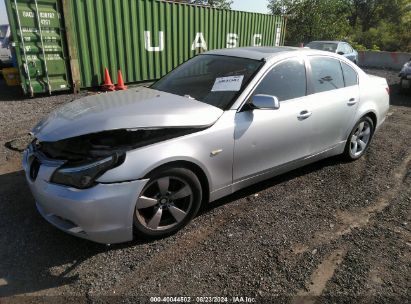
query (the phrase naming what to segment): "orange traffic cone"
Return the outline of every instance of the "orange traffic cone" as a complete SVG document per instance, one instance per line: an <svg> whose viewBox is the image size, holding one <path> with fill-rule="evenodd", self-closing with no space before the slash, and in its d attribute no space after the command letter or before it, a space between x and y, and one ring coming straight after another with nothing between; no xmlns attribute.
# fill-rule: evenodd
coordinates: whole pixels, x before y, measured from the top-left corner
<svg viewBox="0 0 411 304"><path fill-rule="evenodd" d="M104 78L104 82L102 86L102 90L105 91L114 91L115 89L115 87L111 80L109 73L107 68L105 68Z"/></svg>
<svg viewBox="0 0 411 304"><path fill-rule="evenodd" d="M127 86L124 85L124 83L122 75L121 70L118 70L118 76L117 78L118 82L116 86L115 87L116 90L123 90L127 89Z"/></svg>

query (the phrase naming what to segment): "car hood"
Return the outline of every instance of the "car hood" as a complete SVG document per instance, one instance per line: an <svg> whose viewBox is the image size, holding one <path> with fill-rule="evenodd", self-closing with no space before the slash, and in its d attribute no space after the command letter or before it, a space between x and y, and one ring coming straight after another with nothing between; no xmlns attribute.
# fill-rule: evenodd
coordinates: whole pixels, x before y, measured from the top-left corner
<svg viewBox="0 0 411 304"><path fill-rule="evenodd" d="M32 131L33 135L41 141L54 141L97 132L120 129L126 129L174 127L204 127L212 124L222 115L223 110L213 106L188 98L143 87L137 87L125 91L113 92L84 97L57 109L35 126Z"/></svg>

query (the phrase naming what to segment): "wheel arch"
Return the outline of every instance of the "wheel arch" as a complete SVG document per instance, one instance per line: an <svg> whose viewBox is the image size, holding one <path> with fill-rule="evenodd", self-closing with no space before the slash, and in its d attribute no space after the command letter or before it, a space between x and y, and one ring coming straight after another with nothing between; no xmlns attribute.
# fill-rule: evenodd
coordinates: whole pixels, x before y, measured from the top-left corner
<svg viewBox="0 0 411 304"><path fill-rule="evenodd" d="M348 129L346 134L345 137L347 142L349 139L350 134L353 128L357 125L358 121L365 117L370 117L373 123L374 131L375 131L377 124L377 114L372 110L367 110L369 111L365 111L362 113L357 115L358 118L356 118L351 128Z"/></svg>
<svg viewBox="0 0 411 304"><path fill-rule="evenodd" d="M185 160L176 160L164 163L153 169L144 176L144 178L147 178L155 172L160 171L171 168L183 168L187 169L191 171L196 175L200 182L202 189L202 193L203 197L202 200L202 204L209 202L210 188L210 184L209 179L204 171L198 164Z"/></svg>
<svg viewBox="0 0 411 304"><path fill-rule="evenodd" d="M376 128L377 124L377 115L372 111L370 111L366 113L361 116L360 119L364 117L370 117L373 123L374 130Z"/></svg>

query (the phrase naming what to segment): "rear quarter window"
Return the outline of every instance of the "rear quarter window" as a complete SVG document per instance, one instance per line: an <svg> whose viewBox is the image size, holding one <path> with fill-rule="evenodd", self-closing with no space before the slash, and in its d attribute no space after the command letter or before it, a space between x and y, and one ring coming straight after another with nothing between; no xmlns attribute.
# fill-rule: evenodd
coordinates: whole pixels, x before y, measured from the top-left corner
<svg viewBox="0 0 411 304"><path fill-rule="evenodd" d="M345 85L345 87L353 86L358 84L358 76L356 71L351 67L347 64L343 62L341 62L343 73Z"/></svg>

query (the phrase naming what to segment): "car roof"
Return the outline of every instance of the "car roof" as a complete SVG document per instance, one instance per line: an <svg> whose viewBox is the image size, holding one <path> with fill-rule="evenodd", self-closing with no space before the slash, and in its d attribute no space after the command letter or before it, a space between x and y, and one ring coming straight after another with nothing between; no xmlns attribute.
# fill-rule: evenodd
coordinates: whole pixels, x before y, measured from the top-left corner
<svg viewBox="0 0 411 304"><path fill-rule="evenodd" d="M246 47L232 48L211 50L200 54L201 55L216 55L236 57L258 60L268 61L270 59L282 55L286 55L292 53L303 53L307 55L323 55L330 56L334 53L324 51L307 48L282 46L284 47Z"/></svg>
<svg viewBox="0 0 411 304"><path fill-rule="evenodd" d="M238 57L253 59L258 60L265 60L270 58L281 53L287 52L291 52L296 51L302 49L297 47L241 47L237 48L233 48L219 49L208 51L201 54L212 55L220 55Z"/></svg>
<svg viewBox="0 0 411 304"><path fill-rule="evenodd" d="M328 41L324 40L326 41L312 41L308 43L332 43L336 44L341 43L347 43L343 41Z"/></svg>

